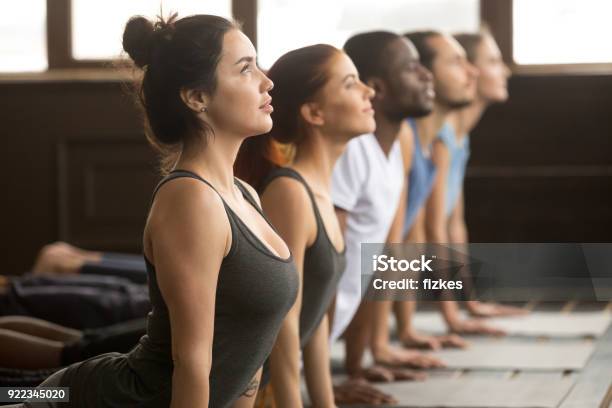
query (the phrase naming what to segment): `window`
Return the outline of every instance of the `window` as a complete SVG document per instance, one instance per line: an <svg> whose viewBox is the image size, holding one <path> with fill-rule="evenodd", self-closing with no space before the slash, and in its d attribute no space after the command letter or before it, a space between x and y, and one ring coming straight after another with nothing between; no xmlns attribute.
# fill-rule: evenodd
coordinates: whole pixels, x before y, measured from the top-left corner
<svg viewBox="0 0 612 408"><path fill-rule="evenodd" d="M262 67L269 68L278 57L292 49L317 43L328 43L340 48L351 35L360 32L379 29L393 31L400 33L420 29L435 29L452 32L477 30L480 23L479 0L336 0L332 1L324 0L297 1L292 0L258 0L258 47L259 61Z"/></svg>
<svg viewBox="0 0 612 408"><path fill-rule="evenodd" d="M612 63L612 26L609 21L612 14L612 1L604 0L513 0L513 54L515 62L522 65L568 64L603 63Z"/></svg>
<svg viewBox="0 0 612 408"><path fill-rule="evenodd" d="M21 0L19 1L6 1L1 4L2 18L0 18L0 72L16 72L39 71L47 69L46 28L46 0Z"/></svg>
<svg viewBox="0 0 612 408"><path fill-rule="evenodd" d="M179 18L193 14L213 14L222 16L227 18L231 17L231 0L164 0L163 2L147 0L108 0L102 1L80 0L72 0L72 50L73 58L80 60L100 60L114 58L120 55L122 50L122 35L125 24L132 15L143 15L149 18L153 18L160 14L160 3L162 3L162 9L164 17L175 11L179 11Z"/></svg>

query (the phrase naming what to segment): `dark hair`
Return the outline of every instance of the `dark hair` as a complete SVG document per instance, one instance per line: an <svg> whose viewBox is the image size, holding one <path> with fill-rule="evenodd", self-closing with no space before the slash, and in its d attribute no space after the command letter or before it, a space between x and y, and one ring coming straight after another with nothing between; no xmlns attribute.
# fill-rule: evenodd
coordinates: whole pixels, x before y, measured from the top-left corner
<svg viewBox="0 0 612 408"><path fill-rule="evenodd" d="M127 22L123 35L123 47L136 66L144 70L144 75L137 89L137 93L145 114L145 132L149 142L165 156L178 150L183 142L199 133L212 133L212 129L185 104L180 96L181 89L197 89L212 95L216 87L216 69L221 55L224 35L231 30L240 28L236 24L221 17L210 15L195 15L176 20L177 13L165 20L161 17L154 23L142 16L134 16Z"/></svg>
<svg viewBox="0 0 612 408"><path fill-rule="evenodd" d="M477 58L477 48L487 36L492 36L491 32L486 25L483 25L477 33L460 33L453 36L465 50L469 62L474 63Z"/></svg>
<svg viewBox="0 0 612 408"><path fill-rule="evenodd" d="M274 110L272 114L273 126L268 134L252 137L244 141L239 152L235 165L235 174L255 187L260 193L266 177L270 171L276 167L288 164L291 147L297 147L302 140L307 136L308 128L301 115L300 110L303 105L313 100L318 91L326 84L329 78L328 71L328 64L333 57L342 52L336 48L326 44L318 44L290 51L279 58L268 71L267 75L275 84L270 93Z"/></svg>
<svg viewBox="0 0 612 408"><path fill-rule="evenodd" d="M355 35L349 38L344 45L343 49L352 60L358 70L361 80L365 82L372 77L386 78L387 57L385 58L387 44L402 37L394 33L386 31L372 31Z"/></svg>
<svg viewBox="0 0 612 408"><path fill-rule="evenodd" d="M429 44L428 40L432 37L440 36L442 35L439 31L428 30L426 31L418 31L406 33L405 32L404 37L410 40L418 51L421 64L431 71L433 66L433 62L435 58L436 54L435 49Z"/></svg>

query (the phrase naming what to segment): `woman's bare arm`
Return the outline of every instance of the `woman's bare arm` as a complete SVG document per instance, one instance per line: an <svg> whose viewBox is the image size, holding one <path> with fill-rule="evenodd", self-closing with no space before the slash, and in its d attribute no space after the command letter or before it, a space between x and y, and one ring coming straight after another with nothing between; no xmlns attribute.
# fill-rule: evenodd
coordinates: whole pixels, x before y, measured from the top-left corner
<svg viewBox="0 0 612 408"><path fill-rule="evenodd" d="M325 315L305 347L303 352L304 364L304 371L307 388L309 392L312 407L323 408L335 407L333 387L331 375L331 369L329 351L329 323Z"/></svg>
<svg viewBox="0 0 612 408"><path fill-rule="evenodd" d="M216 286L220 266L231 245L231 230L221 198L209 187L197 180L183 179L166 184L160 190L153 206L145 234L149 243L151 261L155 265L158 284L169 311L172 339L172 353L174 365L171 408L177 408L209 405L209 376L211 367Z"/></svg>
<svg viewBox="0 0 612 408"><path fill-rule="evenodd" d="M262 195L262 202L264 211L290 249L300 278L300 284L297 298L295 303L285 318L270 356L270 369L276 405L282 407L302 407L300 387L300 335L299 320L302 303L303 264L305 251L308 245L313 242L316 235L316 222L308 194L304 188L298 181L283 177L271 182Z"/></svg>

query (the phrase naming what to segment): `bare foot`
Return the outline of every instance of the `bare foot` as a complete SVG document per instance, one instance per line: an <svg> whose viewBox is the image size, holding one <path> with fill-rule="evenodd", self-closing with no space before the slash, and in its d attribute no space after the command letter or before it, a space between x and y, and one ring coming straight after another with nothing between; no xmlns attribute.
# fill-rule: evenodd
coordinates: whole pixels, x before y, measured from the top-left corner
<svg viewBox="0 0 612 408"><path fill-rule="evenodd" d="M81 267L87 262L96 262L101 260L102 255L100 252L86 251L64 242L56 242L45 246L40 251L31 272L34 274L43 274L47 273L54 274L74 274L78 273Z"/></svg>

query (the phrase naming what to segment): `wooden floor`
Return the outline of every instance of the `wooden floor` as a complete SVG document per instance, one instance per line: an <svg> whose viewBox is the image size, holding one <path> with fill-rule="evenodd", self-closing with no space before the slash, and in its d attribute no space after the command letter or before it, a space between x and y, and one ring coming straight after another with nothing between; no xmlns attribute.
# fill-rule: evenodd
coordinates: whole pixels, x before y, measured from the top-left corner
<svg viewBox="0 0 612 408"><path fill-rule="evenodd" d="M594 346L593 352L582 369L537 370L455 369L442 369L429 372L429 387L441 385L435 390L440 393L440 398L423 398L423 405L419 405L419 392L413 392L425 388L414 383L397 384L381 387L394 395L401 403L396 408L437 407L459 407L450 395L447 402L443 397L454 390L448 385L467 384L475 385L490 384L496 387L490 387L498 394L486 396L484 391L481 400L468 405L461 405L462 408L489 407L485 401L489 398L493 407L527 408L535 406L561 408L612 408L612 324L600 338L582 337L579 341L592 342ZM523 306L533 311L542 311L578 315L582 312L612 312L612 303L595 303L581 304L571 303L531 303ZM509 336L500 341L500 345L516 342L535 342L555 344L571 341L575 342L578 339L534 337L519 337ZM538 398L539 402L534 405L529 403L522 404L517 396L517 387L503 385L515 385L526 384L531 385L521 390L525 393L531 392L543 398ZM546 403L547 396L541 394L546 388L556 395L550 395ZM439 405L431 405L433 400L445 400ZM343 376L336 371L335 380L341 380ZM529 396L523 395L522 400L533 402ZM504 392L513 394L499 395ZM446 379L454 379L454 382Z"/></svg>

